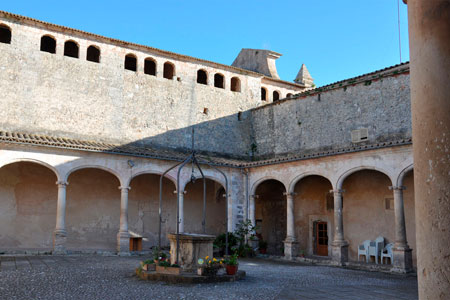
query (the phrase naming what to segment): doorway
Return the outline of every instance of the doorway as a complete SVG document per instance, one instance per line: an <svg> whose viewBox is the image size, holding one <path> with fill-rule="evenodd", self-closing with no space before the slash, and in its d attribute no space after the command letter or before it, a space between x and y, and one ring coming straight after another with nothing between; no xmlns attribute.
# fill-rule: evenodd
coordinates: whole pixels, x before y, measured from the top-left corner
<svg viewBox="0 0 450 300"><path fill-rule="evenodd" d="M315 222L315 229L316 237L315 235L316 247L316 255L323 256L328 256L328 240L327 223L325 222Z"/></svg>

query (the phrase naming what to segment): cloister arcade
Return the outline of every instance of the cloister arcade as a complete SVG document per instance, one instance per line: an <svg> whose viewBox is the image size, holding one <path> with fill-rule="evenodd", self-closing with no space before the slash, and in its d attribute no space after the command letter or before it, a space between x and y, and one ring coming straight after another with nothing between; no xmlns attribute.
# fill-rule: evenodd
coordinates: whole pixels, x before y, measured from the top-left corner
<svg viewBox="0 0 450 300"><path fill-rule="evenodd" d="M411 148L407 147L389 148L247 168L220 167L229 177L229 200L225 204L223 177L214 169L205 167L206 187L206 233L216 235L235 228L238 222L248 217L258 228L258 236L268 242L268 254L284 255L288 260L302 252L308 255L326 256L337 264L358 260L357 247L365 240L383 236L387 242L395 243L394 267L408 269L408 260L415 259L415 254L409 247L415 248L414 193ZM73 251L89 252L100 251L125 253L129 252L129 237L143 237L143 250L158 244L159 175L175 163L169 161L96 153L72 152L56 150L36 151L20 151L4 149L0 158L0 226L1 251L33 250L58 252ZM185 232L202 232L202 199L203 184L201 178L191 182L191 171L189 167L180 174L180 231ZM169 244L165 234L176 230L176 171L172 170L163 181L162 228L163 245Z"/></svg>

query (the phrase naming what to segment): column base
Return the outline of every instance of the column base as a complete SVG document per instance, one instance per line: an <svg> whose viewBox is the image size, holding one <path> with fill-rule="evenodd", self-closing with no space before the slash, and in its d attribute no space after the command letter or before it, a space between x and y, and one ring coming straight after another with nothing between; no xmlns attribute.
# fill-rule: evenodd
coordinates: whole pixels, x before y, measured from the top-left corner
<svg viewBox="0 0 450 300"><path fill-rule="evenodd" d="M298 242L295 241L297 240L290 239L286 239L284 242L284 258L288 260L292 260L294 257L298 256L299 248Z"/></svg>
<svg viewBox="0 0 450 300"><path fill-rule="evenodd" d="M333 242L331 246L331 249L332 255L331 255L333 263L337 265L342 266L346 263L348 262L348 242L344 241L340 241L342 242Z"/></svg>
<svg viewBox="0 0 450 300"><path fill-rule="evenodd" d="M117 235L117 251L118 255L122 256L126 256L130 255L130 250L129 252L130 244L130 234L127 232L119 232Z"/></svg>
<svg viewBox="0 0 450 300"><path fill-rule="evenodd" d="M413 272L412 251L413 250L408 247L404 248L393 248L393 267L390 272L400 273L404 274L406 273Z"/></svg>
<svg viewBox="0 0 450 300"><path fill-rule="evenodd" d="M67 238L67 234L66 231L62 230L58 230L53 232L53 249L52 254L58 255L62 255L67 254L66 248L65 246Z"/></svg>

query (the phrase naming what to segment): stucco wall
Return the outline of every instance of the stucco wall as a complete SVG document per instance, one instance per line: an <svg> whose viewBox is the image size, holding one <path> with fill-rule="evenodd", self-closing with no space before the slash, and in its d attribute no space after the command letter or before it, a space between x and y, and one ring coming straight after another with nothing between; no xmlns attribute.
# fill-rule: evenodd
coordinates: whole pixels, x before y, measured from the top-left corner
<svg viewBox="0 0 450 300"><path fill-rule="evenodd" d="M52 248L52 234L55 227L57 195L56 176L52 171L45 167L32 163L23 162L8 165L0 169L0 252L15 249L46 250L50 251Z"/></svg>
<svg viewBox="0 0 450 300"><path fill-rule="evenodd" d="M257 151L256 155L264 157L293 152L334 149L352 145L351 138L351 131L362 128L368 128L369 136L368 142L395 140L411 137L410 93L409 88L409 75L404 74L383 78L366 84L362 83L337 89L306 97L287 101L274 105L270 105L252 110L252 121Z"/></svg>

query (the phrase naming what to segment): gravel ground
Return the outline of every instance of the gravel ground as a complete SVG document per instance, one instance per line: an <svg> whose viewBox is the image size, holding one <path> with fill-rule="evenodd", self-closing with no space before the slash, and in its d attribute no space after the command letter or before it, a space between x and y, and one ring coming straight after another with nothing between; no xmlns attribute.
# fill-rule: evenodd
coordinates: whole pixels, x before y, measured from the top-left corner
<svg viewBox="0 0 450 300"><path fill-rule="evenodd" d="M247 271L247 277L240 282L197 285L172 285L164 283L139 280L134 274L134 270L143 257L66 256L62 257L50 256L32 257L1 258L0 271L0 299L145 299L290 299L405 299L412 300L417 299L417 278L412 276L408 277L374 272L358 271L339 268L295 264L255 259L240 261L240 269Z"/></svg>

